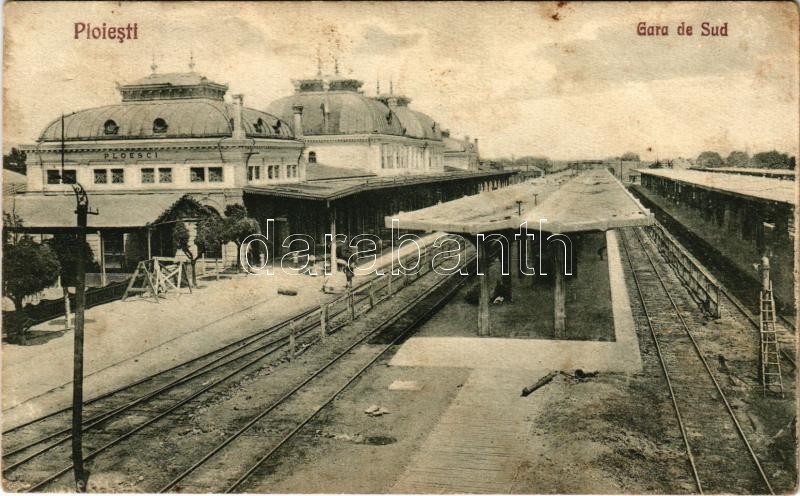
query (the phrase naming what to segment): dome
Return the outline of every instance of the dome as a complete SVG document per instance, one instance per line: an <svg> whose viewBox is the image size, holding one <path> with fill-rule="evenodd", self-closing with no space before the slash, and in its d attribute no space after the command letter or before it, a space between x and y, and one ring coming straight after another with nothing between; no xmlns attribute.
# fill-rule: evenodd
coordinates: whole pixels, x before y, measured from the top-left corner
<svg viewBox="0 0 800 496"><path fill-rule="evenodd" d="M188 100L164 100L132 102L83 110L64 116L64 140L94 140L113 139L231 137L233 129L234 106L221 101L196 99ZM249 108L243 108L243 127L247 137L278 138L292 138L293 134L289 125L270 114ZM46 127L38 141L61 141L61 118L59 117Z"/></svg>
<svg viewBox="0 0 800 496"><path fill-rule="evenodd" d="M122 104L86 109L64 116L64 140L134 139L139 138L179 138L230 137L233 132L234 105L225 103L223 99L228 87L211 81L196 72L159 74L155 73L126 85L117 86L122 98ZM242 108L242 125L246 136L266 138L293 138L291 127L274 116L254 109ZM48 124L40 136L39 141L62 141L61 117Z"/></svg>
<svg viewBox="0 0 800 496"><path fill-rule="evenodd" d="M442 139L440 126L434 120L425 114L403 106L392 107L393 112L397 115L404 130L406 136L423 139L438 140Z"/></svg>
<svg viewBox="0 0 800 496"><path fill-rule="evenodd" d="M405 136L423 139L438 140L442 140L441 128L433 119L424 113L413 110L408 107L411 99L405 96L388 94L390 95L379 95L375 99L385 104L396 114L400 121Z"/></svg>
<svg viewBox="0 0 800 496"><path fill-rule="evenodd" d="M293 95L276 100L267 107L267 111L286 121L292 122L293 116L293 105L303 105L303 131L305 135L385 134L403 136L402 125L397 115L381 102L354 91L311 91L309 92L299 92Z"/></svg>

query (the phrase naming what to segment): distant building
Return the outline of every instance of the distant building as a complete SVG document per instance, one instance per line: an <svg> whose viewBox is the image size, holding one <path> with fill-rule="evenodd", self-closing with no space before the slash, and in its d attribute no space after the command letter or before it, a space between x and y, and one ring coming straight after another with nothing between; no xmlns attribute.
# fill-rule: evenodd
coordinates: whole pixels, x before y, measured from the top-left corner
<svg viewBox="0 0 800 496"><path fill-rule="evenodd" d="M470 140L469 136L466 136L461 140L450 137L450 131L444 131L442 134L445 147L444 156L444 165L455 169L468 170L478 170L480 162L478 147L478 139Z"/></svg>

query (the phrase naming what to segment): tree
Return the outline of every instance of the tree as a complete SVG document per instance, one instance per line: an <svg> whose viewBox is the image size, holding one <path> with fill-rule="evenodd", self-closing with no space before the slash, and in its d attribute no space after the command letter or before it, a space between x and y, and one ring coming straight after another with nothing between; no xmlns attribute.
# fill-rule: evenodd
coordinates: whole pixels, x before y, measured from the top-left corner
<svg viewBox="0 0 800 496"><path fill-rule="evenodd" d="M51 249L58 260L60 267L60 275L65 308L65 325L66 329L71 329L71 314L69 293L67 288L77 285L77 259L80 253L78 246L78 237L74 234L57 234L52 238L46 240L45 245ZM93 254L91 248L88 243L84 242L83 252L84 261L93 261ZM88 270L97 271L100 269L97 263L94 261Z"/></svg>
<svg viewBox="0 0 800 496"><path fill-rule="evenodd" d="M631 152L625 152L620 158L621 161L633 161L638 162L640 161L640 157L638 154Z"/></svg>
<svg viewBox="0 0 800 496"><path fill-rule="evenodd" d="M725 161L726 165L730 167L748 167L750 163L750 159L749 155L745 152L741 151L732 151L728 156Z"/></svg>
<svg viewBox="0 0 800 496"><path fill-rule="evenodd" d="M18 229L23 226L23 222L20 216L13 212L3 212L3 232L2 243L4 247L11 242L16 243L19 238L19 234Z"/></svg>
<svg viewBox="0 0 800 496"><path fill-rule="evenodd" d="M791 168L791 158L786 154L782 154L775 150L767 152L763 152L754 154L752 162L753 162L754 167L780 169L787 169Z"/></svg>
<svg viewBox="0 0 800 496"><path fill-rule="evenodd" d="M19 315L24 316L23 299L28 296L35 294L51 286L57 281L60 271L60 265L56 256L50 247L35 242L28 236L22 236L16 244L5 245L3 251L2 275L3 281L3 294L11 299ZM19 339L24 343L25 338L22 327L13 330L10 334L17 334Z"/></svg>
<svg viewBox="0 0 800 496"><path fill-rule="evenodd" d="M719 153L710 151L704 151L697 157L696 164L701 167L710 167L708 168L720 167L723 165L723 161Z"/></svg>
<svg viewBox="0 0 800 496"><path fill-rule="evenodd" d="M25 175L26 173L26 153L17 149L12 147L11 151L7 154L3 156L3 168Z"/></svg>
<svg viewBox="0 0 800 496"><path fill-rule="evenodd" d="M256 234L260 233L260 226L256 220L247 216L247 212L244 206L238 205L228 205L225 210L225 217L223 220L223 234L222 238L224 242L234 242L237 247L237 270L241 265L241 246L245 239L252 234Z"/></svg>

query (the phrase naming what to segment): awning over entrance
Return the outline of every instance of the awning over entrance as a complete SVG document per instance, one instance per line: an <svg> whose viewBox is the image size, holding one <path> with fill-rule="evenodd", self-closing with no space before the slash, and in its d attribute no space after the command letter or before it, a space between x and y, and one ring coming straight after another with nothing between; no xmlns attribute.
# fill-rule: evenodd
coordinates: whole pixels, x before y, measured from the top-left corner
<svg viewBox="0 0 800 496"><path fill-rule="evenodd" d="M154 221L183 197L183 194L166 193L162 194L90 194L89 203L91 210L98 211L99 215L89 215L88 220L88 228L121 228L142 227ZM25 194L17 195L4 201L4 213L14 213L21 219L23 228L67 228L76 226L76 199L72 192L61 195Z"/></svg>
<svg viewBox="0 0 800 496"><path fill-rule="evenodd" d="M604 230L628 226L651 225L654 216L645 208L606 170L590 170L574 176L569 173L555 174L528 182L478 194L419 210L399 214L385 218L386 227L391 227L392 219L399 219L399 229L470 234L508 230L516 230L526 221L530 230L538 229L541 220L543 231L563 233Z"/></svg>

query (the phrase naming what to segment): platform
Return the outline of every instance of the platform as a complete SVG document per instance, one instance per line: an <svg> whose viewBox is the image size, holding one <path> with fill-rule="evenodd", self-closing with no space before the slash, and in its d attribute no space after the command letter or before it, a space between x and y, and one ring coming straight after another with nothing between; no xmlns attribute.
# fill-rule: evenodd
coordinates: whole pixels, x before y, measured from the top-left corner
<svg viewBox="0 0 800 496"><path fill-rule="evenodd" d="M525 221L531 231L537 229L542 221L542 231L563 233L605 230L629 226L651 225L654 217L608 171L595 169L573 175L569 173L555 174L497 190L483 192L456 200L411 212L403 212L385 219L386 227L391 227L393 218L399 220L399 229L428 231L443 231L451 233L472 234L509 230L516 231Z"/></svg>
<svg viewBox="0 0 800 496"><path fill-rule="evenodd" d="M692 170L658 169L640 169L639 172L643 175L658 177L680 183L744 198L751 198L795 205L796 201L795 181L787 181L770 177L749 176L740 174L698 171Z"/></svg>
<svg viewBox="0 0 800 496"><path fill-rule="evenodd" d="M401 346L390 362L394 366L453 367L470 368L529 370L572 370L580 368L586 371L627 372L640 372L642 365L629 296L624 278L619 245L615 231L609 231L607 235L609 276L610 280L615 342L574 341L537 339L514 339L474 337L412 337Z"/></svg>

